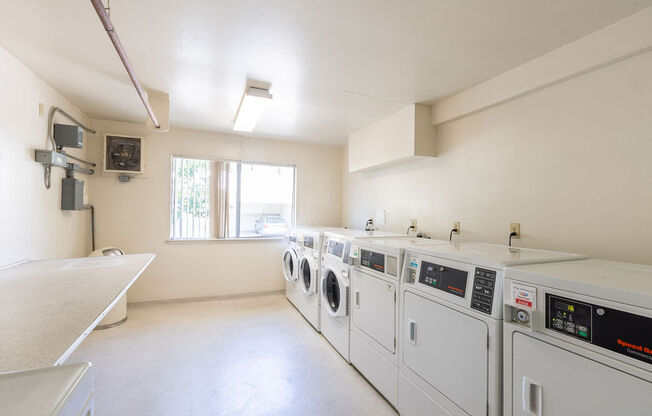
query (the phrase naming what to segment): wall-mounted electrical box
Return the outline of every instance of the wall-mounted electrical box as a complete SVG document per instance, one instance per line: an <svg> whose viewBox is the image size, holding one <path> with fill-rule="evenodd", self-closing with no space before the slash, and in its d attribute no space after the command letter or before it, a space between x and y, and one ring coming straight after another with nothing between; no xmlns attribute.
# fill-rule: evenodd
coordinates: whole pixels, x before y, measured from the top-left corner
<svg viewBox="0 0 652 416"><path fill-rule="evenodd" d="M74 178L64 178L62 181L61 208L63 210L80 210L84 209L83 201L84 187L84 182Z"/></svg>
<svg viewBox="0 0 652 416"><path fill-rule="evenodd" d="M35 161L44 165L52 165L67 168L67 159L65 155L51 150L35 149Z"/></svg>
<svg viewBox="0 0 652 416"><path fill-rule="evenodd" d="M83 144L83 129L75 125L54 124L54 134L53 136L56 143L57 147L82 148Z"/></svg>

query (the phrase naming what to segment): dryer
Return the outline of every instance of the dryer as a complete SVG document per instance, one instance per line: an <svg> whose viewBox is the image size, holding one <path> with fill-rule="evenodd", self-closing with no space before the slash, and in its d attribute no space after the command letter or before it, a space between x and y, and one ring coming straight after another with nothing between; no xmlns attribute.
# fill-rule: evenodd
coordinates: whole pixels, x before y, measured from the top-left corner
<svg viewBox="0 0 652 416"><path fill-rule="evenodd" d="M587 257L579 255L478 243L461 243L452 245L413 246L406 249L401 282L401 322L399 342L399 412L404 416L417 415L502 416L502 329L503 307L502 296L504 267L512 265L579 260Z"/></svg>
<svg viewBox="0 0 652 416"><path fill-rule="evenodd" d="M359 230L344 229L325 232L324 243L322 251L321 278L320 286L321 296L320 319L321 331L324 336L345 359L350 363L350 280L349 280L351 244L354 238L372 238L395 237L402 238L407 236L402 234L376 231L370 232Z"/></svg>
<svg viewBox="0 0 652 416"><path fill-rule="evenodd" d="M282 270L285 281L285 287L286 297L295 307L299 302L299 296L297 280L298 280L298 275L299 259L301 255L301 248L299 245L296 233L290 229L285 237L287 244L283 251L281 259L282 265Z"/></svg>
<svg viewBox="0 0 652 416"><path fill-rule="evenodd" d="M581 416L652 415L652 267L647 266L591 259L576 262L529 266L510 267L505 270L504 381L505 415L526 415L547 416L568 415Z"/></svg>
<svg viewBox="0 0 652 416"><path fill-rule="evenodd" d="M451 244L449 241L413 237L409 238L389 238L357 239L353 241L351 255L355 259L351 275L352 304L351 308L350 357L351 363L394 407L398 407L398 342L399 310L398 305L399 279L403 261L405 247L417 245Z"/></svg>

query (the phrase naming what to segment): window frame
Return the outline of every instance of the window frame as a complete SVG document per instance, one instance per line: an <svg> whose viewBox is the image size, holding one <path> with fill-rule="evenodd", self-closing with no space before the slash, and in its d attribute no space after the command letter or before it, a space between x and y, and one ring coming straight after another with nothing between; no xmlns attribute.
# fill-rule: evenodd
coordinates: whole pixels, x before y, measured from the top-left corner
<svg viewBox="0 0 652 416"><path fill-rule="evenodd" d="M177 154L171 154L169 166L170 173L169 178L169 209L168 238L166 242L175 244L184 243L218 242L239 241L248 241L283 240L286 236L250 236L240 237L240 230L241 192L241 172L242 164L269 166L272 167L289 167L293 168L293 179L291 224L287 225L294 228L296 224L297 184L297 176L298 169L296 165L291 163L287 164L267 162L262 162L234 159L188 156ZM236 195L236 231L237 237L209 238L173 238L171 231L174 218L174 174L173 167L175 158L227 163L237 163L238 176L237 181L238 185Z"/></svg>

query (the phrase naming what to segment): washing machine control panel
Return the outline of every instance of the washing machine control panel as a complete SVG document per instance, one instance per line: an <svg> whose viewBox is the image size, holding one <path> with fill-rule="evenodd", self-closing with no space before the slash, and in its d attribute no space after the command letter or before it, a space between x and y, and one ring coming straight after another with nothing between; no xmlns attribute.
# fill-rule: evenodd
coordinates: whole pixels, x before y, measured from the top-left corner
<svg viewBox="0 0 652 416"><path fill-rule="evenodd" d="M385 269L385 254L375 252L370 250L360 249L360 263L362 266L381 273L384 273Z"/></svg>
<svg viewBox="0 0 652 416"><path fill-rule="evenodd" d="M423 284L463 298L465 298L468 272L462 270L458 270L450 267L422 261L419 277L419 282Z"/></svg>
<svg viewBox="0 0 652 416"><path fill-rule="evenodd" d="M312 249L316 248L314 246L314 238L311 236L304 236L304 247L310 248Z"/></svg>
<svg viewBox="0 0 652 416"><path fill-rule="evenodd" d="M334 256L341 258L343 254L344 250L344 244L334 239L330 239L328 245L328 253Z"/></svg>
<svg viewBox="0 0 652 416"><path fill-rule="evenodd" d="M475 272L473 289L471 303L471 308L487 314L491 315L496 281L496 271L479 268L475 268Z"/></svg>
<svg viewBox="0 0 652 416"><path fill-rule="evenodd" d="M583 340L591 341L592 330L591 326L592 310L591 305L559 297L548 295L546 301L547 305L547 320L546 327Z"/></svg>
<svg viewBox="0 0 652 416"><path fill-rule="evenodd" d="M572 299L546 293L546 328L561 334L590 343L617 353L652 365L652 318L600 305L577 301Z"/></svg>

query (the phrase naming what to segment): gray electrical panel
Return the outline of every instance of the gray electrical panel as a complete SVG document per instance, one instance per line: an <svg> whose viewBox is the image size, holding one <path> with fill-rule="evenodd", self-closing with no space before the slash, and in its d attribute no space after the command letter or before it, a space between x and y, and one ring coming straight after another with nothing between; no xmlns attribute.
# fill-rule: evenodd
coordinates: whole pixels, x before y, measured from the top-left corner
<svg viewBox="0 0 652 416"><path fill-rule="evenodd" d="M74 178L63 178L62 182L61 209L64 210L80 210L84 209L83 200L84 182Z"/></svg>
<svg viewBox="0 0 652 416"><path fill-rule="evenodd" d="M83 132L82 128L74 125L54 124L54 139L58 147L82 148L83 144Z"/></svg>

